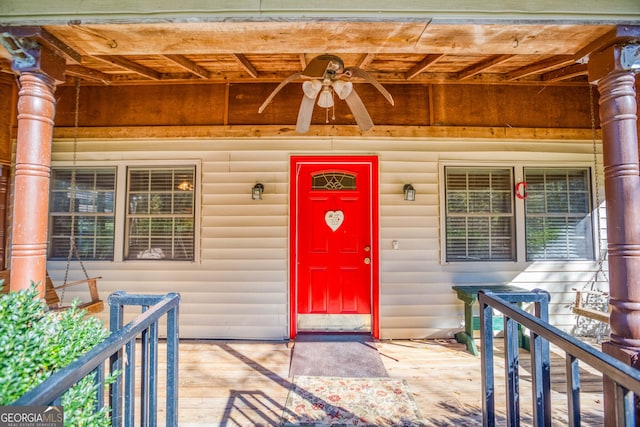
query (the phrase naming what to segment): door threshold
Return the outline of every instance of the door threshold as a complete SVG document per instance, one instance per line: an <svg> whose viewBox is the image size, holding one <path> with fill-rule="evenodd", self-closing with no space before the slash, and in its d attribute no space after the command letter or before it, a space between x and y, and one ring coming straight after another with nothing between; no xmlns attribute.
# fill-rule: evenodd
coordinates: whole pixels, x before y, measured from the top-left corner
<svg viewBox="0 0 640 427"><path fill-rule="evenodd" d="M371 314L298 314L297 321L297 328L298 332L322 332L371 333Z"/></svg>

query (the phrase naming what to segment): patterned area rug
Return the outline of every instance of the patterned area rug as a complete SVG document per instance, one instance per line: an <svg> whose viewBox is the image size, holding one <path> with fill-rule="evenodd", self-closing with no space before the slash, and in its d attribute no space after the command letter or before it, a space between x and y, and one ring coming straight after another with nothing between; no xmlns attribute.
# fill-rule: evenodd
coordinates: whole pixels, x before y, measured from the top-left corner
<svg viewBox="0 0 640 427"><path fill-rule="evenodd" d="M281 426L304 426L308 427L333 426L426 426L405 380L394 378L351 378L296 376L293 380L293 385L289 393L281 421Z"/></svg>

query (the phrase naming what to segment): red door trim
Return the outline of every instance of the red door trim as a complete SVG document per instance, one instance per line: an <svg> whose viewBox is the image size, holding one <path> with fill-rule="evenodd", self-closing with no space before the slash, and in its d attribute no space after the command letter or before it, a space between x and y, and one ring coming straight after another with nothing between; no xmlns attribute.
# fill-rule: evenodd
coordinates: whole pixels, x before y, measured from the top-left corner
<svg viewBox="0 0 640 427"><path fill-rule="evenodd" d="M371 255L372 259L371 266L371 290L372 334L375 339L379 339L379 262L378 258L379 248L379 240L378 177L378 156L291 156L290 163L290 199L289 216L290 220L289 237L290 266L289 279L289 339L295 338L297 331L297 254L298 244L297 240L298 212L298 164L322 164L345 165L357 163L370 165L370 188L371 242Z"/></svg>

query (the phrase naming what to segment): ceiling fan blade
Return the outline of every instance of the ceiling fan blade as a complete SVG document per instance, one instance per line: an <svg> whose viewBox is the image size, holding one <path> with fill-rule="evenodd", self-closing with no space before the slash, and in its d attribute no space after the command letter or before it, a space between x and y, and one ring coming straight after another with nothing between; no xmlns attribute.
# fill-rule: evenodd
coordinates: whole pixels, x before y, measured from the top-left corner
<svg viewBox="0 0 640 427"><path fill-rule="evenodd" d="M302 96L301 104L299 110L296 126L296 132L301 133L306 133L309 129L316 98L317 97Z"/></svg>
<svg viewBox="0 0 640 427"><path fill-rule="evenodd" d="M363 103L361 99L354 89L349 94L345 99L345 101L349 107L352 112L357 123L361 130L366 131L370 130L374 125L370 116Z"/></svg>
<svg viewBox="0 0 640 427"><path fill-rule="evenodd" d="M281 82L276 88L263 103L260 107L258 111L261 114L268 105L273 99L280 90L287 84L292 81L301 77L303 73L298 72L291 75Z"/></svg>
<svg viewBox="0 0 640 427"><path fill-rule="evenodd" d="M362 69L357 67L349 67L345 69L345 73L357 78L361 78L365 80L369 83L373 85L387 100L391 105L395 105L393 98L389 92L374 78L369 73Z"/></svg>

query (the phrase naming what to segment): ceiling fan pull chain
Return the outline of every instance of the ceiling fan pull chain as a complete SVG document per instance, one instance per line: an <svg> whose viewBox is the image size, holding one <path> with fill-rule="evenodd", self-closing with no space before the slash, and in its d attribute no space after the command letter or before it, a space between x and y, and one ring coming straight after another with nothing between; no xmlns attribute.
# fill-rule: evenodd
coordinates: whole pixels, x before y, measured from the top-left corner
<svg viewBox="0 0 640 427"><path fill-rule="evenodd" d="M335 92L336 91L332 90L332 97L334 101L332 107L332 120L334 121L336 120L335 111Z"/></svg>

